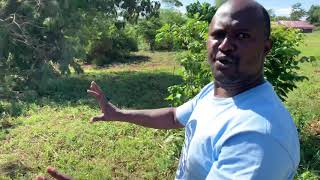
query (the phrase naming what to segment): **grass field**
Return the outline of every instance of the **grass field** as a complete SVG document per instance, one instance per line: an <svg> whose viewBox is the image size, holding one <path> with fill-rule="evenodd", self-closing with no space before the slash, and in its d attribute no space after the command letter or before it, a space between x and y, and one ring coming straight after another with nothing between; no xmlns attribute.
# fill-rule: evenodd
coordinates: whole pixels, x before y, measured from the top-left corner
<svg viewBox="0 0 320 180"><path fill-rule="evenodd" d="M171 137L169 131L147 129L124 123L113 122L92 124L88 123L89 118L100 113L95 100L86 94L86 90L91 81L95 80L103 89L111 99L112 102L122 108L136 109L165 107L170 105L163 99L168 96L167 87L183 81L179 75L179 66L174 60L175 53L159 52L154 53L146 52L135 53L129 63L114 65L107 68L98 69L88 66L84 66L85 74L71 76L49 81L48 85L43 88L39 95L32 94L23 101L0 101L0 112L8 112L1 115L0 128L0 179L32 179L37 175L43 175L47 166L53 166L78 179L173 179L174 177L181 145L177 145L177 140ZM294 117L300 132L302 156L298 179L318 179L320 171L320 138L320 61L303 64L299 73L308 77L309 81L298 83L298 88L289 94L286 105ZM312 55L319 56L320 32L312 33L306 36L307 47L301 46L304 55Z"/></svg>
<svg viewBox="0 0 320 180"><path fill-rule="evenodd" d="M304 180L318 180L320 177L320 114L320 61L312 63L306 63L301 66L300 74L302 74L308 77L310 81L306 81L298 83L298 88L288 94L288 98L286 104L297 125L300 136L301 162L300 160L299 176L295 179Z"/></svg>
<svg viewBox="0 0 320 180"><path fill-rule="evenodd" d="M305 34L305 40L304 44L300 46L300 49L302 53L302 55L309 56L313 56L320 57L320 50L319 52L320 44L320 30L314 32L309 34L310 33Z"/></svg>
<svg viewBox="0 0 320 180"><path fill-rule="evenodd" d="M106 123L88 124L89 118L100 113L95 100L87 95L86 91L91 81L95 80L107 93L113 103L122 108L154 108L165 107L169 105L164 99L168 96L167 87L181 82L181 77L177 75L178 66L174 60L173 53L156 53L140 52L137 56L143 60L121 65L116 65L106 69L95 69L85 66L85 75L67 77L56 80L52 80L39 97L25 102L2 102L1 108L11 111L11 115L5 116L2 121L0 139L0 179L32 179L38 174L43 174L47 166L51 165L73 176L77 179L111 179L173 179L177 163L176 153L179 153L169 136L168 132L142 128L137 126L123 123Z"/></svg>

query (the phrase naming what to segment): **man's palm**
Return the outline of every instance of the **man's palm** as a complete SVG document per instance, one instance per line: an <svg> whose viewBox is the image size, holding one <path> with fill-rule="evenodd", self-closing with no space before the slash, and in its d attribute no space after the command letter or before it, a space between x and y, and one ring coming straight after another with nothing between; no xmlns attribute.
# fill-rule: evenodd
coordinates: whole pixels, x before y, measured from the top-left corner
<svg viewBox="0 0 320 180"><path fill-rule="evenodd" d="M114 106L109 102L107 102L106 97L104 93L98 85L93 81L90 86L90 87L87 91L88 93L96 98L99 104L101 110L103 114L91 118L90 122L103 121L111 120L113 119L116 112L117 112L117 108Z"/></svg>

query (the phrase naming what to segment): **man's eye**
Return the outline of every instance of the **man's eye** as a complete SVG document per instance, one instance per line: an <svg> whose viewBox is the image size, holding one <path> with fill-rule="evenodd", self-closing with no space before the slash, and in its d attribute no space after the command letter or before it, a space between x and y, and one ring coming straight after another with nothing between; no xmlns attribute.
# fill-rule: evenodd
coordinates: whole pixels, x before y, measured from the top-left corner
<svg viewBox="0 0 320 180"><path fill-rule="evenodd" d="M246 39L247 39L251 36L249 34L245 33L239 33L238 35L237 33L237 38L241 40Z"/></svg>
<svg viewBox="0 0 320 180"><path fill-rule="evenodd" d="M226 34L227 33L221 32L215 32L217 33L213 33L212 36L214 39L221 39L225 38Z"/></svg>

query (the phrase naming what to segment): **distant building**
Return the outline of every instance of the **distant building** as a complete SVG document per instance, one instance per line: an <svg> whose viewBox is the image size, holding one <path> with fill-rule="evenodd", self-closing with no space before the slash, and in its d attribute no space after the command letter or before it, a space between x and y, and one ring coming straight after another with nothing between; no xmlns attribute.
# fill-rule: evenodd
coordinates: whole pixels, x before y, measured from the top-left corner
<svg viewBox="0 0 320 180"><path fill-rule="evenodd" d="M307 33L312 33L315 28L316 27L308 22L304 21L287 21L279 20L281 21L277 21L277 23L283 25L288 28L293 28L300 29L302 32Z"/></svg>

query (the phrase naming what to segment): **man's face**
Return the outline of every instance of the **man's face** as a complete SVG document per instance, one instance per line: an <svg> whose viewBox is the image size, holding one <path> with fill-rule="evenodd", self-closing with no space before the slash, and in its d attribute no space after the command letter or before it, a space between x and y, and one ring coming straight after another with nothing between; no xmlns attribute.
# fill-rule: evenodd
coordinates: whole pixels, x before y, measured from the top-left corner
<svg viewBox="0 0 320 180"><path fill-rule="evenodd" d="M257 79L263 75L263 67L264 59L268 51L271 47L271 42L265 38L264 23L260 20L262 19L257 17L257 13L261 13L259 9L242 7L235 3L222 6L218 11L212 21L209 28L209 34L207 46L208 50L208 60L214 75L216 81L226 85L239 84L251 81L255 78Z"/></svg>

